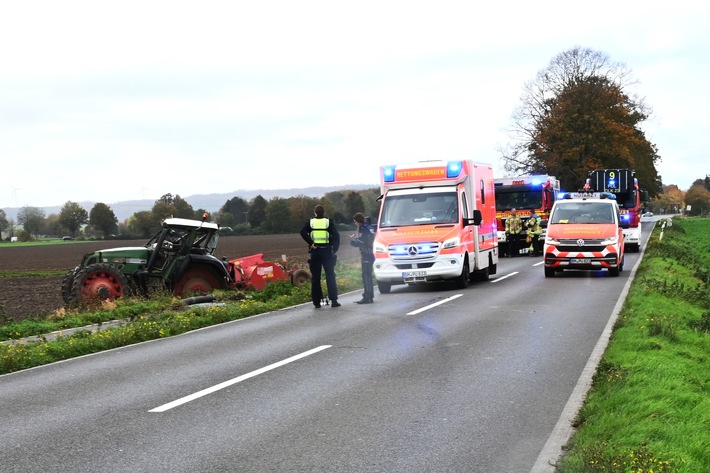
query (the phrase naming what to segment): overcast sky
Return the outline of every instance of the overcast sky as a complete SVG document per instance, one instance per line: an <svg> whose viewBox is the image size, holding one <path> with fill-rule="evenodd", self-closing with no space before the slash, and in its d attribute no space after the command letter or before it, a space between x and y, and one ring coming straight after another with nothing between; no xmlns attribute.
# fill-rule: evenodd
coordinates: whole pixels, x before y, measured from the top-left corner
<svg viewBox="0 0 710 473"><path fill-rule="evenodd" d="M523 87L558 54L577 46L606 53L611 61L626 64L638 82L626 91L641 96L654 113L642 127L663 158L658 168L664 183L686 188L710 171L710 91L710 6L698 1L650 2L641 1L543 2L307 1L66 1L4 1L0 7L0 208L61 205L68 201L115 202L138 199L156 199L167 193L184 197L198 194L329 185L378 184L379 165L428 159L472 159L493 164L499 177L504 175L498 149L510 142L511 114L520 103Z"/></svg>

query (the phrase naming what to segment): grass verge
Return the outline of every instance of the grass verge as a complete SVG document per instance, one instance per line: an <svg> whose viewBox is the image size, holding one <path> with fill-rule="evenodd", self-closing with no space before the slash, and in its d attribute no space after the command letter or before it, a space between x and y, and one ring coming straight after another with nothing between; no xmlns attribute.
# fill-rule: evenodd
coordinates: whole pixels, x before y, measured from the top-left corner
<svg viewBox="0 0 710 473"><path fill-rule="evenodd" d="M193 307L168 295L146 300L130 298L103 305L100 309L89 311L60 311L46 318L25 320L21 322L10 322L0 327L0 340L10 340L39 335L39 340L25 343L0 343L0 375L83 355L154 339L167 337L204 327L235 320L291 306L310 301L310 284L296 287L286 282L269 283L263 291L219 291L215 293L219 305ZM354 290L361 286L361 276L359 266L339 263L336 269L339 290L345 292ZM95 324L101 324L113 320L124 320L126 324L102 330L84 331L48 340L44 335L53 332Z"/></svg>
<svg viewBox="0 0 710 473"><path fill-rule="evenodd" d="M658 225L652 235L625 304L614 328L610 342L594 377L592 387L575 422L576 432L567 446L568 451L556 469L559 473L612 472L656 473L661 472L710 472L710 318L710 219L676 219L662 231Z"/></svg>

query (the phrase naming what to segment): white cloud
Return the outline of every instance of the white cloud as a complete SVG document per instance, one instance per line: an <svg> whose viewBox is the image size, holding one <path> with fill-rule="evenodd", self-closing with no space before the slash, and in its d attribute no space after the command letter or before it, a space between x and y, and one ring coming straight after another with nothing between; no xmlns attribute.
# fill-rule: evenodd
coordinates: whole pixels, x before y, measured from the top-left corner
<svg viewBox="0 0 710 473"><path fill-rule="evenodd" d="M0 43L11 46L0 50L0 152L3 162L0 208L27 205L46 206L85 200L111 202L139 198L156 198L167 192L183 195L261 188L294 187L328 184L377 184L380 164L432 158L470 158L494 164L501 173L497 149L509 140L505 132L524 85L556 55L574 46L590 47L628 65L639 82L633 89L655 110L645 129L664 159L659 169L665 181L686 188L710 169L703 123L709 104L704 84L710 68L706 30L710 7L683 0L665 8L634 1L571 5L567 2L484 4L472 2L362 2L347 4L328 1L200 2L131 1L112 4L90 1L7 3L0 7Z"/></svg>

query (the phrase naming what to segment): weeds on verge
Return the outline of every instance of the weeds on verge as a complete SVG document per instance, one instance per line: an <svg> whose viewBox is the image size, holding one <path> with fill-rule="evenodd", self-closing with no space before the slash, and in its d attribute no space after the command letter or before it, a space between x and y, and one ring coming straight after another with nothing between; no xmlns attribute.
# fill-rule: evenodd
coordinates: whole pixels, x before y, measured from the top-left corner
<svg viewBox="0 0 710 473"><path fill-rule="evenodd" d="M34 336L39 336L39 340L25 343L0 344L0 374L7 373L87 354L149 340L177 335L192 330L276 310L310 301L310 284L296 287L287 282L275 282L267 285L263 291L249 291L242 293L235 291L218 291L214 293L221 306L201 307L192 307L167 295L146 300L129 298L95 307L93 311L59 311L47 318L27 320L0 326L0 337L5 340ZM128 321L125 325L99 330L78 332L68 336L60 336L50 341L40 335L93 324L100 324L117 319ZM360 282L359 267L342 265L338 269L338 286L343 291L355 290Z"/></svg>
<svg viewBox="0 0 710 473"><path fill-rule="evenodd" d="M623 310L616 322L609 345L593 379L592 387L574 423L577 430L567 446L567 452L557 466L558 473L627 472L639 473L666 472L706 472L710 461L710 377L707 367L710 363L710 314L708 310L707 271L702 268L710 267L710 219L675 221L660 243L656 231L652 236Z"/></svg>

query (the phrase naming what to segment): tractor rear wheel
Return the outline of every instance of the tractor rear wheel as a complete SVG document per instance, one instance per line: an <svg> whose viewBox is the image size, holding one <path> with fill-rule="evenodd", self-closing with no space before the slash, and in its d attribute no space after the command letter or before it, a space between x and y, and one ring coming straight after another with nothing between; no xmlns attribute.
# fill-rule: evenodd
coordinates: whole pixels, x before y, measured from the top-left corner
<svg viewBox="0 0 710 473"><path fill-rule="evenodd" d="M220 279L213 271L203 268L195 267L187 270L176 284L173 292L176 296L181 297L197 293L202 294L210 293L214 290L223 288L223 284L220 284Z"/></svg>
<svg viewBox="0 0 710 473"><path fill-rule="evenodd" d="M311 279L311 273L304 269L297 269L291 276L291 281L294 286L300 286L310 281Z"/></svg>
<svg viewBox="0 0 710 473"><path fill-rule="evenodd" d="M111 265L98 263L90 265L78 271L73 279L71 291L73 301L82 304L107 300L114 300L124 295L128 295L130 291L126 277L118 269Z"/></svg>

